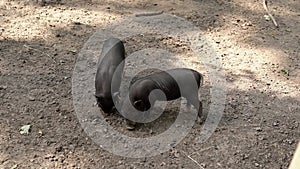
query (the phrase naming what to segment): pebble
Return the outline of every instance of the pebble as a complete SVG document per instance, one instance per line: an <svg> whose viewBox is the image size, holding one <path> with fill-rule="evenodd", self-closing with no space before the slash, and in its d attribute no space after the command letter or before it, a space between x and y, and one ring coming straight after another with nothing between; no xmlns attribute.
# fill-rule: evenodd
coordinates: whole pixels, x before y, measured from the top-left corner
<svg viewBox="0 0 300 169"><path fill-rule="evenodd" d="M262 128L261 127L257 127L253 129L257 130L255 131L261 132L262 130Z"/></svg>
<svg viewBox="0 0 300 169"><path fill-rule="evenodd" d="M43 158L48 159L55 158L55 155L53 154L48 154Z"/></svg>
<svg viewBox="0 0 300 169"><path fill-rule="evenodd" d="M7 88L7 86L0 86L0 90L6 90Z"/></svg>
<svg viewBox="0 0 300 169"><path fill-rule="evenodd" d="M29 101L35 101L35 98L31 96L28 97Z"/></svg>
<svg viewBox="0 0 300 169"><path fill-rule="evenodd" d="M275 121L273 124L273 126L279 126L279 121Z"/></svg>
<svg viewBox="0 0 300 169"><path fill-rule="evenodd" d="M161 166L165 166L166 164L167 163L163 162L159 165Z"/></svg>
<svg viewBox="0 0 300 169"><path fill-rule="evenodd" d="M61 146L59 146L55 148L55 152L61 152L63 149L63 147Z"/></svg>
<svg viewBox="0 0 300 169"><path fill-rule="evenodd" d="M174 155L175 158L179 158L180 156L181 155L177 152L175 152Z"/></svg>

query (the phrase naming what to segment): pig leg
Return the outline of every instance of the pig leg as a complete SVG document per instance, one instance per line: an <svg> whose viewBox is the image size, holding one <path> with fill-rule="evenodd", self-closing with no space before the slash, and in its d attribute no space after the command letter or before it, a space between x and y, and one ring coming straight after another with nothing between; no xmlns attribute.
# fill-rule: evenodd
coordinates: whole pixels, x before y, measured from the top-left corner
<svg viewBox="0 0 300 169"><path fill-rule="evenodd" d="M117 92L113 93L113 97L112 95L114 102L115 100L116 104L121 104L121 99L120 92Z"/></svg>
<svg viewBox="0 0 300 169"><path fill-rule="evenodd" d="M191 107L192 105L188 100L187 102L187 106L186 111L189 112L191 111Z"/></svg>
<svg viewBox="0 0 300 169"><path fill-rule="evenodd" d="M201 117L202 115L202 103L203 102L199 101L199 106L198 113L198 117ZM193 104L188 102L187 105L187 111L190 112L191 110L191 109L192 104L195 109L197 107Z"/></svg>
<svg viewBox="0 0 300 169"><path fill-rule="evenodd" d="M194 108L197 108L198 105L198 113L197 111L198 115L198 120L200 123L201 124L203 123L203 119L202 110L203 112L202 108L203 110L202 106L202 102L197 98L199 97L195 96L194 97L190 97L187 101L188 101L188 105L193 105Z"/></svg>
<svg viewBox="0 0 300 169"><path fill-rule="evenodd" d="M201 124L203 124L205 120L205 117L203 115L203 110L202 103L199 99L199 103L198 116L198 120L197 121Z"/></svg>
<svg viewBox="0 0 300 169"><path fill-rule="evenodd" d="M202 110L203 112L202 103L199 99L199 106L198 113L198 117L201 118L203 114Z"/></svg>

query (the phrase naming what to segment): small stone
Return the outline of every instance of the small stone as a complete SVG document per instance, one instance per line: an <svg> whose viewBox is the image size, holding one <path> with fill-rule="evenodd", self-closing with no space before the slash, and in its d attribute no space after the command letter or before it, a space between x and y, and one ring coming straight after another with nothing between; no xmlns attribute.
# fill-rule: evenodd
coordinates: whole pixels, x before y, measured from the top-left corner
<svg viewBox="0 0 300 169"><path fill-rule="evenodd" d="M249 154L243 154L242 157L243 160L245 160L249 158Z"/></svg>
<svg viewBox="0 0 300 169"><path fill-rule="evenodd" d="M165 166L166 164L167 163L163 162L159 165L161 166Z"/></svg>
<svg viewBox="0 0 300 169"><path fill-rule="evenodd" d="M6 90L7 88L7 86L0 86L0 90Z"/></svg>
<svg viewBox="0 0 300 169"><path fill-rule="evenodd" d="M28 97L29 101L35 101L35 98L31 96Z"/></svg>
<svg viewBox="0 0 300 169"><path fill-rule="evenodd" d="M287 140L287 143L291 145L294 143L294 140Z"/></svg>
<svg viewBox="0 0 300 169"><path fill-rule="evenodd" d="M279 126L279 121L275 121L273 124L273 126L276 126L274 127Z"/></svg>
<svg viewBox="0 0 300 169"><path fill-rule="evenodd" d="M73 49L69 50L72 54L76 54L78 51L76 49Z"/></svg>
<svg viewBox="0 0 300 169"><path fill-rule="evenodd" d="M135 129L135 126L129 125L127 125L126 128L127 130L131 131Z"/></svg>
<svg viewBox="0 0 300 169"><path fill-rule="evenodd" d="M59 146L55 148L56 153L57 152L61 152L63 150L62 146Z"/></svg>
<svg viewBox="0 0 300 169"><path fill-rule="evenodd" d="M258 137L258 140L263 141L261 140L266 140L266 138L262 136Z"/></svg>
<svg viewBox="0 0 300 169"><path fill-rule="evenodd" d="M46 159L50 159L55 157L56 156L52 154L47 154L44 158Z"/></svg>
<svg viewBox="0 0 300 169"><path fill-rule="evenodd" d="M126 129L131 131L135 129L136 125L136 123L128 120L126 120Z"/></svg>
<svg viewBox="0 0 300 169"><path fill-rule="evenodd" d="M74 22L75 25L81 25L83 23L78 22Z"/></svg>
<svg viewBox="0 0 300 169"><path fill-rule="evenodd" d="M262 128L261 127L257 127L253 129L257 130L255 131L261 132L262 130Z"/></svg>
<svg viewBox="0 0 300 169"><path fill-rule="evenodd" d="M253 164L257 167L261 166L257 163Z"/></svg>

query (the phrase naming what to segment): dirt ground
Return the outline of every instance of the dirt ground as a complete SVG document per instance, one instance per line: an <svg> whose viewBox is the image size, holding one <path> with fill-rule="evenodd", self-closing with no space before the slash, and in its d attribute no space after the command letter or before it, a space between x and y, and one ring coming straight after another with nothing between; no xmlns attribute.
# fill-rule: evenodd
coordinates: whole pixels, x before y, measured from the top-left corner
<svg viewBox="0 0 300 169"><path fill-rule="evenodd" d="M239 0L168 0L162 1L132 0L64 0L60 1L54 0L37 1L23 0L1 0L0 5L0 133L0 168L148 168L228 168L232 169L247 168L251 169L256 168L284 169L288 167L300 137L300 18L300 1L296 0L281 1L277 0L269 1L268 5L280 28L277 28L263 17L266 13L260 0L243 1ZM93 33L125 15L142 12L162 10L166 13L177 15L191 22L212 38L218 47L219 57L226 74L227 92L225 112L214 134L203 144L194 143L194 139L202 129L198 123L182 142L169 151L150 158L135 159L116 156L102 149L90 139L82 129L74 111L72 100L72 75L78 54L85 43ZM144 137L163 131L163 120L156 125L145 126L135 131L126 131L123 120L118 114L108 118L112 125L125 134ZM139 39L139 37L126 39L127 54L133 51L145 42L152 47L160 47L160 43L163 39L154 35L148 35ZM210 85L208 74L204 73L206 79L203 89L204 112L208 110L210 103L209 89ZM28 123L32 126L29 134L21 135L19 129ZM185 50L174 45L169 48L180 53ZM166 117L174 120L175 112L171 115Z"/></svg>

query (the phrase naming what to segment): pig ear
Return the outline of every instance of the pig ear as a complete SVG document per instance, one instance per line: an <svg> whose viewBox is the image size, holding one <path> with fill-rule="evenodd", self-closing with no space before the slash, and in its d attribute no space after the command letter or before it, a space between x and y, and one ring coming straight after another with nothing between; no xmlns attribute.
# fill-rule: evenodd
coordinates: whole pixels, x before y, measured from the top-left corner
<svg viewBox="0 0 300 169"><path fill-rule="evenodd" d="M137 100L139 101L135 101L134 104L135 107L141 107L142 103L142 100Z"/></svg>

